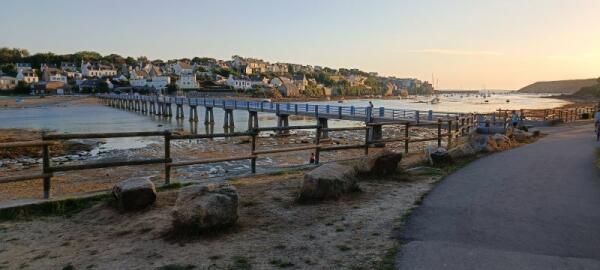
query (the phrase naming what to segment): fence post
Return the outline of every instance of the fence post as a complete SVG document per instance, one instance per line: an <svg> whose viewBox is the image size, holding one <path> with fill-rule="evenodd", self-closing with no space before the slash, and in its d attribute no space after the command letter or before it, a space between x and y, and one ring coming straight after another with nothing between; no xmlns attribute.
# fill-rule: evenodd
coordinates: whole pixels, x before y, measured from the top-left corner
<svg viewBox="0 0 600 270"><path fill-rule="evenodd" d="M365 150L365 155L368 155L369 151L369 141L370 129L372 129L368 126L366 126L365 133L365 147L364 152Z"/></svg>
<svg viewBox="0 0 600 270"><path fill-rule="evenodd" d="M452 141L452 120L448 120L448 138L447 149L448 151L451 147Z"/></svg>
<svg viewBox="0 0 600 270"><path fill-rule="evenodd" d="M322 125L318 124L316 130L315 142L316 146L315 155L315 164L319 164L320 158L320 144L321 130L321 126Z"/></svg>
<svg viewBox="0 0 600 270"><path fill-rule="evenodd" d="M43 173L45 174L49 174L50 161L49 146L46 144L42 146L43 164ZM43 189L44 189L43 193L44 199L49 199L50 195L51 183L51 176L45 176L43 180Z"/></svg>
<svg viewBox="0 0 600 270"><path fill-rule="evenodd" d="M408 123L405 123L404 143L404 149L405 155L408 155L409 151L409 140L410 142L409 135L409 129L410 123L406 122Z"/></svg>
<svg viewBox="0 0 600 270"><path fill-rule="evenodd" d="M251 160L251 171L254 175L256 172L256 155L255 157L256 143L257 132L256 130L252 130L251 141L251 155L253 156Z"/></svg>
<svg viewBox="0 0 600 270"><path fill-rule="evenodd" d="M167 129L164 134L164 148L165 168L165 185L171 184L170 183L170 175L171 165L170 167L172 161L170 155L170 150L171 132Z"/></svg>
<svg viewBox="0 0 600 270"><path fill-rule="evenodd" d="M440 119L438 119L437 128L437 142L438 148L441 147L442 133L441 134L442 126L442 120Z"/></svg>

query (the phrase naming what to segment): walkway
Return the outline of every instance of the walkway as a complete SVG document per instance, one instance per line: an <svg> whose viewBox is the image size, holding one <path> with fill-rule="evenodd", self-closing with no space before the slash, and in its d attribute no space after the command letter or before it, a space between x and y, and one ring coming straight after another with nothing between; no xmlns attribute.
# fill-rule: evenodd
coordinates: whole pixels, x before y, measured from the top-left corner
<svg viewBox="0 0 600 270"><path fill-rule="evenodd" d="M600 269L600 172L594 165L596 147L600 146L596 141L590 125L569 128L555 128L550 135L533 144L483 158L448 177L433 190L411 217L403 234L404 245L395 260L398 269Z"/></svg>

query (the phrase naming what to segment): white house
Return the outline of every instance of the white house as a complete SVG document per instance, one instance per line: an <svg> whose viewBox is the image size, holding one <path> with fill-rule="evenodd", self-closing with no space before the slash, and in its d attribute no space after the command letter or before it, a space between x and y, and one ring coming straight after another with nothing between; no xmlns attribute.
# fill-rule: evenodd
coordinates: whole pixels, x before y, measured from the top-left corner
<svg viewBox="0 0 600 270"><path fill-rule="evenodd" d="M11 89L12 89L16 86L17 82L17 80L15 77L5 76L1 76L0 79L0 90Z"/></svg>
<svg viewBox="0 0 600 270"><path fill-rule="evenodd" d="M176 84L179 89L198 89L199 87L199 83L198 83L196 78L196 74L185 74L185 73L181 75L177 81Z"/></svg>
<svg viewBox="0 0 600 270"><path fill-rule="evenodd" d="M180 76L184 74L192 74L193 72L193 67L188 63L180 61L178 61L173 67L173 71L176 75Z"/></svg>
<svg viewBox="0 0 600 270"><path fill-rule="evenodd" d="M262 78L252 78L243 76L241 77L236 77L232 75L231 74L227 80L226 80L225 84L232 87L235 89L241 89L245 90L253 88L256 85L266 85L267 83L266 79Z"/></svg>
<svg viewBox="0 0 600 270"><path fill-rule="evenodd" d="M85 63L82 62L81 67L81 72L84 77L107 77L114 76L117 74L117 70L115 69L111 66L107 65L103 65L99 63L90 64L89 62Z"/></svg>
<svg viewBox="0 0 600 270"><path fill-rule="evenodd" d="M30 84L32 83L36 83L40 80L39 79L35 74L35 70L31 69L27 70L23 69L20 69L16 77L17 81L25 81L23 82Z"/></svg>
<svg viewBox="0 0 600 270"><path fill-rule="evenodd" d="M141 70L137 69L130 71L130 85L134 88L154 88L158 90L166 89L166 87L171 83L170 77L163 74L159 67L151 66L149 67L145 67Z"/></svg>

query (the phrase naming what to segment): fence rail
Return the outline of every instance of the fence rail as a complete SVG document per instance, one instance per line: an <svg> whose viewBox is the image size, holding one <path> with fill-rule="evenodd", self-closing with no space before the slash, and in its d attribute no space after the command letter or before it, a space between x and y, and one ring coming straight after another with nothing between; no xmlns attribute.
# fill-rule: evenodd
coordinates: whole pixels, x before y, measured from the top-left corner
<svg viewBox="0 0 600 270"><path fill-rule="evenodd" d="M446 140L446 147L451 149L453 140L459 137L470 133L472 129L486 125L498 125L504 128L508 126L508 118L507 111L500 111L488 116L483 123L478 115L473 114L450 117L446 119L438 118L436 122L391 121L385 122L369 123L361 127L351 127L329 128L318 125L256 128L243 132L208 134L174 134L169 131L138 132L98 133L64 134L43 134L41 141L32 141L0 143L0 149L27 147L41 147L42 153L42 172L36 174L0 177L0 184L38 179L43 179L43 198L50 198L51 181L54 173L123 166L134 166L154 164L164 164L165 184L170 184L171 168L230 161L249 160L251 164L250 168L252 173L256 173L256 159L262 155L287 152L315 150L315 163L319 163L320 152L359 149L364 149L365 156L369 152L369 148L382 144L394 142L404 142L404 152L408 154L410 143L436 141L438 146L442 146L442 141ZM163 157L120 161L96 162L84 164L53 166L50 161L50 153L49 146L64 140L77 139L102 138L151 137L164 137L164 150ZM250 148L248 153L240 153L227 157L180 161L174 162L171 157L171 140L223 138L226 137L250 137ZM257 140L261 132L274 131L280 132L301 129L315 130L315 139L314 144L305 146L270 149L257 149ZM364 141L358 144L338 145L323 145L322 134L327 132L356 131L365 130ZM595 112L598 107L581 107L583 108L543 110L544 120L554 120L559 119L566 122L583 118L580 114ZM431 137L423 138L411 138L409 130L416 127L437 128L437 134ZM384 137L382 133L375 137L376 132L382 132L382 126L403 126L404 135L396 137ZM535 114L539 114L542 110L524 110L520 113L525 117L531 117Z"/></svg>

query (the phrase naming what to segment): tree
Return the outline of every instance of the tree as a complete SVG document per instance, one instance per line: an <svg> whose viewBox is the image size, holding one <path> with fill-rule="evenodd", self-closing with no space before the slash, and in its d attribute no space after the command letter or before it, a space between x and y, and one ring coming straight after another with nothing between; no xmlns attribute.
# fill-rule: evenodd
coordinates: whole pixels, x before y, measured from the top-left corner
<svg viewBox="0 0 600 270"><path fill-rule="evenodd" d="M31 90L31 88L28 84L23 81L19 81L16 86L15 88L15 92L19 94L29 94Z"/></svg>
<svg viewBox="0 0 600 270"><path fill-rule="evenodd" d="M172 83L167 86L167 92L170 96L171 95L177 92L177 88L176 84L175 84Z"/></svg>

